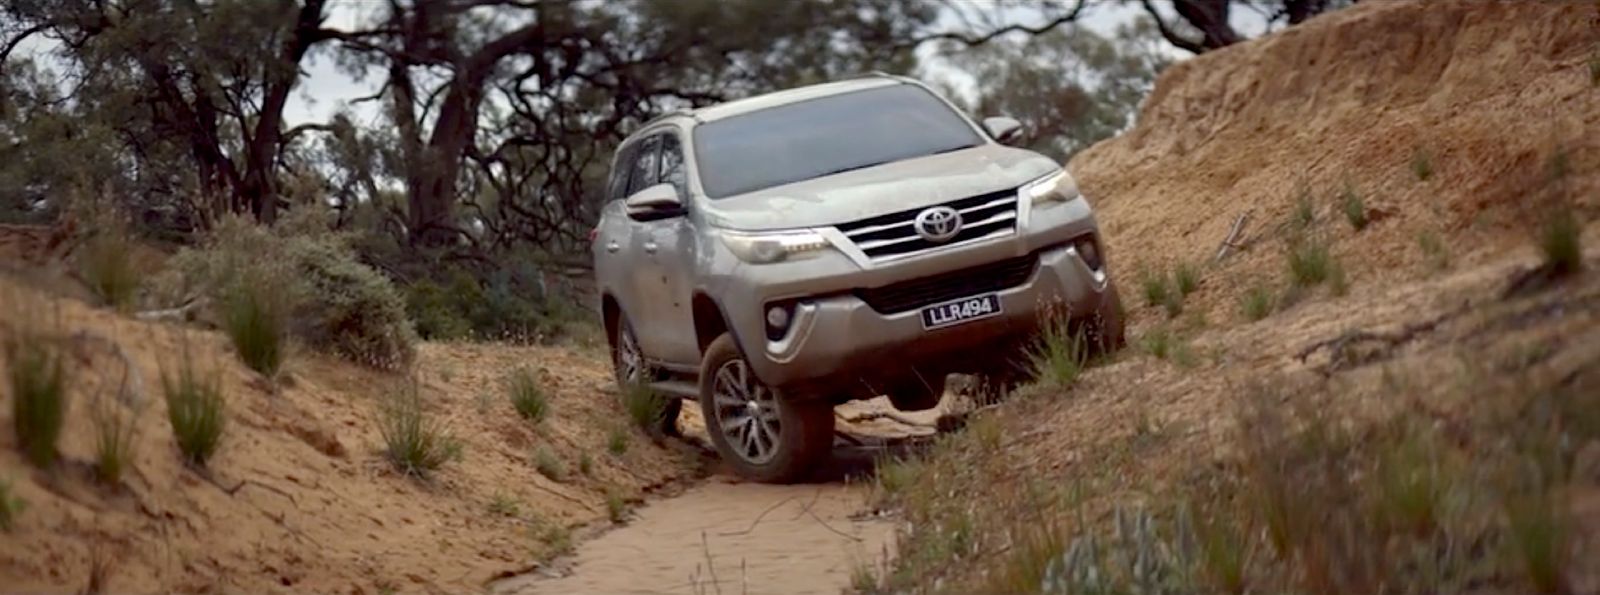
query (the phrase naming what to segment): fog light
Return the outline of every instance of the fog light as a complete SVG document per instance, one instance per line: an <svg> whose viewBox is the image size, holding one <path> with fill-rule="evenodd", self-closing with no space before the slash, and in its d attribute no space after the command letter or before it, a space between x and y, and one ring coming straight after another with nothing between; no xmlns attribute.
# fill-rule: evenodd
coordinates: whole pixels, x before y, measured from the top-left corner
<svg viewBox="0 0 1600 595"><path fill-rule="evenodd" d="M1074 246L1079 256L1088 267L1094 271L1101 271L1104 264L1096 242L1092 236L1084 236L1074 241Z"/></svg>
<svg viewBox="0 0 1600 595"><path fill-rule="evenodd" d="M789 323L790 314L787 310L779 306L773 306L768 310L766 318L768 325L776 329L785 329Z"/></svg>

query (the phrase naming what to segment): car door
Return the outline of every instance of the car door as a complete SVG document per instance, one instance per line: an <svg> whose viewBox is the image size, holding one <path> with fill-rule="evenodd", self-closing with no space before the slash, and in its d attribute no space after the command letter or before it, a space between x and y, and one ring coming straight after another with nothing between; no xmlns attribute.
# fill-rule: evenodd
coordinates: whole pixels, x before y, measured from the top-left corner
<svg viewBox="0 0 1600 595"><path fill-rule="evenodd" d="M619 149L607 189L607 199L596 234L593 251L597 278L603 289L609 291L635 328L636 337L641 332L640 307L637 297L640 293L637 286L638 263L632 248L637 225L628 217L624 202L630 193L631 181L638 164L642 143L635 142Z"/></svg>
<svg viewBox="0 0 1600 595"><path fill-rule="evenodd" d="M691 305L694 274L695 245L691 220L687 215L643 222L640 236L644 241L641 247L652 269L652 283L657 291L650 310L661 333L658 346L660 357L668 362L685 365L697 365L699 361L699 345L695 335ZM676 131L660 134L659 149L660 160L657 183L670 183L676 188L680 199L687 206L692 206L682 143Z"/></svg>

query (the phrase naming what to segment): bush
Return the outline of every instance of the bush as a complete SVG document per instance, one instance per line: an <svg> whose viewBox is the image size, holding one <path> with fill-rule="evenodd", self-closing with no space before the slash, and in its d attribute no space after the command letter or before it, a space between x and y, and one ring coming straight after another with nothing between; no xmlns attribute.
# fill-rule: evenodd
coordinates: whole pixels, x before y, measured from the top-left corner
<svg viewBox="0 0 1600 595"><path fill-rule="evenodd" d="M519 341L547 341L570 336L584 324L594 325L579 308L556 296L545 285L542 274L529 255L506 255L501 260L512 264L483 273L457 267L436 266L422 272L406 293L405 305L416 326L418 334L427 339L448 340L471 338ZM434 277L434 270L450 270L443 279Z"/></svg>
<svg viewBox="0 0 1600 595"><path fill-rule="evenodd" d="M386 445L385 455L397 470L406 475L423 478L449 461L461 455L461 444L439 423L429 418L423 407L419 390L414 384L385 400L380 411L380 432Z"/></svg>
<svg viewBox="0 0 1600 595"><path fill-rule="evenodd" d="M57 458L57 445L64 422L67 405L66 387L68 380L64 355L55 343L37 333L24 332L6 342L12 404L13 425L18 445L27 460L36 467L43 468L50 466Z"/></svg>
<svg viewBox="0 0 1600 595"><path fill-rule="evenodd" d="M289 243L288 255L308 285L307 299L298 309L297 316L304 324L298 333L312 346L329 350L348 359L381 369L400 369L413 360L415 337L399 294L385 276L357 261L352 250L341 242L304 238Z"/></svg>
<svg viewBox="0 0 1600 595"><path fill-rule="evenodd" d="M226 414L220 373L215 371L203 377L194 365L192 359L185 353L174 376L163 372L162 378L169 420L177 444L186 463L203 468L216 450L226 427Z"/></svg>
<svg viewBox="0 0 1600 595"><path fill-rule="evenodd" d="M546 446L541 446L536 452L534 457L536 470L542 475L554 482L561 483L565 481L566 473L565 468L553 452Z"/></svg>
<svg viewBox="0 0 1600 595"><path fill-rule="evenodd" d="M10 531L14 526L16 518L26 507L26 501L11 494L11 483L6 480L0 480L0 531Z"/></svg>
<svg viewBox="0 0 1600 595"><path fill-rule="evenodd" d="M1546 267L1558 276L1574 274L1582 269L1581 227L1570 209L1559 209L1546 216L1539 230L1539 242Z"/></svg>
<svg viewBox="0 0 1600 595"><path fill-rule="evenodd" d="M546 417L548 410L548 400L533 375L527 369L520 369L512 373L509 384L510 398L514 408L523 418L537 423L541 421Z"/></svg>

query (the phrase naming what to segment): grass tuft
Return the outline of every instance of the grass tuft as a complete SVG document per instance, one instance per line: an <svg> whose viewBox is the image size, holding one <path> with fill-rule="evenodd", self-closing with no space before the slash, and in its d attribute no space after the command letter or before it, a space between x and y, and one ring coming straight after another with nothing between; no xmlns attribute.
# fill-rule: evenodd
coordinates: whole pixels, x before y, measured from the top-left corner
<svg viewBox="0 0 1600 595"><path fill-rule="evenodd" d="M1539 229L1539 243L1546 267L1559 276L1571 275L1580 271L1582 267L1581 226L1571 210L1562 208L1548 214Z"/></svg>
<svg viewBox="0 0 1600 595"><path fill-rule="evenodd" d="M1431 231L1424 231L1418 235L1418 245L1430 269L1437 272L1449 269L1451 265L1450 255L1442 241L1437 234Z"/></svg>
<svg viewBox="0 0 1600 595"><path fill-rule="evenodd" d="M423 407L419 390L415 385L409 385L397 394L387 397L380 409L380 432L386 445L385 456L401 474L421 478L461 455L461 444L439 423L429 418Z"/></svg>
<svg viewBox="0 0 1600 595"><path fill-rule="evenodd" d="M168 412L168 418L177 444L185 462L196 467L204 467L218 447L226 426L226 415L219 371L203 376L195 367L186 350L181 357L181 362L175 375L161 374Z"/></svg>
<svg viewBox="0 0 1600 595"><path fill-rule="evenodd" d="M626 387L622 392L622 402L629 419L638 427L652 432L661 426L668 407L667 398L658 394L646 384L634 384Z"/></svg>
<svg viewBox="0 0 1600 595"><path fill-rule="evenodd" d="M1411 170L1418 180L1425 182L1431 179L1434 172L1431 153L1426 149L1419 147L1413 153L1411 161Z"/></svg>
<svg viewBox="0 0 1600 595"><path fill-rule="evenodd" d="M1159 359L1166 359L1172 355L1178 341L1170 329L1164 326L1159 326L1145 333L1141 338L1141 345L1147 353Z"/></svg>
<svg viewBox="0 0 1600 595"><path fill-rule="evenodd" d="M585 451L580 454L578 465L578 470L579 474L585 477L592 477L594 470L594 464L593 459L589 452Z"/></svg>
<svg viewBox="0 0 1600 595"><path fill-rule="evenodd" d="M552 450L545 446L541 446L534 455L536 470L542 475L549 479L558 483L564 482L566 478L566 469Z"/></svg>
<svg viewBox="0 0 1600 595"><path fill-rule="evenodd" d="M628 513L626 502L620 493L614 489L608 489L606 495L606 502L608 517L611 522L620 524L626 521Z"/></svg>
<svg viewBox="0 0 1600 595"><path fill-rule="evenodd" d="M1154 274L1147 271L1140 274L1140 282L1146 302L1151 307L1163 307L1169 302L1172 291L1169 287L1167 277L1161 274Z"/></svg>
<svg viewBox="0 0 1600 595"><path fill-rule="evenodd" d="M519 501L509 495L496 493L488 506L488 511L492 514L503 517L514 518L520 515L520 505Z"/></svg>
<svg viewBox="0 0 1600 595"><path fill-rule="evenodd" d="M1588 62L1590 82L1592 86L1600 86L1600 51L1591 56Z"/></svg>
<svg viewBox="0 0 1600 595"><path fill-rule="evenodd" d="M1242 302L1241 309L1246 319L1252 322L1261 320L1271 314L1274 306L1274 296L1271 289L1262 285L1256 285L1247 291Z"/></svg>
<svg viewBox="0 0 1600 595"><path fill-rule="evenodd" d="M290 302L284 289L276 287L272 284L255 284L240 282L226 294L222 306L223 327L233 344L241 361L251 368L269 378L274 378L281 368L286 355L286 347L290 318Z"/></svg>
<svg viewBox="0 0 1600 595"><path fill-rule="evenodd" d="M141 283L141 276L132 259L132 242L126 230L120 225L113 225L98 231L85 245L83 250L78 256L78 268L80 274L98 301L102 304L120 310L125 310L132 306L137 291Z"/></svg>
<svg viewBox="0 0 1600 595"><path fill-rule="evenodd" d="M1341 193L1341 209L1347 221L1353 229L1360 231L1365 229L1370 222L1367 213L1363 197L1351 184L1347 183Z"/></svg>
<svg viewBox="0 0 1600 595"><path fill-rule="evenodd" d="M628 449L629 443L629 435L626 426L617 425L612 427L608 435L607 444L607 449L612 455L619 456L625 454Z"/></svg>
<svg viewBox="0 0 1600 595"><path fill-rule="evenodd" d="M1302 288L1315 286L1328 280L1333 266L1333 260L1327 245L1319 240L1311 239L1299 239L1291 243L1286 256L1291 279L1295 285Z"/></svg>
<svg viewBox="0 0 1600 595"><path fill-rule="evenodd" d="M1510 497L1505 503L1510 541L1527 579L1539 593L1564 593L1571 592L1566 580L1567 558L1571 537L1571 519L1566 511L1567 505L1548 488Z"/></svg>
<svg viewBox="0 0 1600 595"><path fill-rule="evenodd" d="M1297 232L1303 232L1311 228L1315 221L1315 210L1309 189L1302 188L1298 193L1295 199L1295 203L1290 218L1291 230Z"/></svg>
<svg viewBox="0 0 1600 595"><path fill-rule="evenodd" d="M525 368L516 370L512 375L509 383L510 399L514 408L521 417L534 423L538 423L544 420L548 413L549 406L548 399L532 373Z"/></svg>
<svg viewBox="0 0 1600 595"><path fill-rule="evenodd" d="M1179 293L1184 296L1188 296L1198 289L1199 281L1199 272L1194 266L1186 262L1178 264L1174 270L1173 277L1175 285Z"/></svg>
<svg viewBox="0 0 1600 595"><path fill-rule="evenodd" d="M64 355L57 344L35 333L22 333L6 343L12 404L13 426L19 448L27 460L36 467L45 468L53 464L58 455L57 445L65 419L68 376Z"/></svg>
<svg viewBox="0 0 1600 595"><path fill-rule="evenodd" d="M14 496L11 492L12 487L9 481L0 479L0 531L11 531L14 526L16 519L27 506L27 502L18 496Z"/></svg>
<svg viewBox="0 0 1600 595"><path fill-rule="evenodd" d="M95 477L104 485L114 486L119 484L123 473L132 462L133 446L140 411L135 409L124 414L116 399L97 396L94 401L91 420L95 428L96 445L95 456Z"/></svg>
<svg viewBox="0 0 1600 595"><path fill-rule="evenodd" d="M1084 369L1087 362L1087 351L1085 337L1080 333L1072 330L1067 320L1059 318L1049 321L1037 343L1028 353L1029 364L1033 375L1042 385L1056 389L1070 388Z"/></svg>

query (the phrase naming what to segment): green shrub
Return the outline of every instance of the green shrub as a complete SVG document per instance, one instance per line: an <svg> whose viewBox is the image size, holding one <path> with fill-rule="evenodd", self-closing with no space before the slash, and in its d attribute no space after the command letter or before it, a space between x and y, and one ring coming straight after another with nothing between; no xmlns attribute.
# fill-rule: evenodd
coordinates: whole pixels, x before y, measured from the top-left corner
<svg viewBox="0 0 1600 595"><path fill-rule="evenodd" d="M1256 285L1247 291L1244 297L1241 309L1246 319L1253 322L1263 319L1272 312L1274 304L1274 298L1272 290L1266 286Z"/></svg>
<svg viewBox="0 0 1600 595"><path fill-rule="evenodd" d="M78 268L80 274L100 304L124 311L132 306L142 278L132 259L132 241L126 229L120 225L113 225L95 232L77 256Z"/></svg>
<svg viewBox="0 0 1600 595"><path fill-rule="evenodd" d="M203 376L195 367L191 358L186 353L182 356L176 375L162 374L162 378L169 419L175 440L186 463L198 467L204 467L219 445L226 426L226 414L220 373L216 372Z"/></svg>
<svg viewBox="0 0 1600 595"><path fill-rule="evenodd" d="M401 474L423 478L447 462L461 456L461 444L438 422L429 417L423 406L419 389L413 384L386 398L380 408L380 432L386 446L384 455Z"/></svg>
<svg viewBox="0 0 1600 595"><path fill-rule="evenodd" d="M9 481L0 479L0 531L11 531L14 526L17 516L26 508L27 502L11 493L12 486Z"/></svg>
<svg viewBox="0 0 1600 595"><path fill-rule="evenodd" d="M1141 339L1141 343L1147 353L1159 359L1166 359L1172 354L1174 345L1177 341L1171 330L1166 327L1162 326L1147 331Z"/></svg>
<svg viewBox="0 0 1600 595"><path fill-rule="evenodd" d="M514 408L522 418L538 423L543 420L548 412L548 400L532 373L526 369L517 369L512 375L509 382L510 398Z"/></svg>
<svg viewBox="0 0 1600 595"><path fill-rule="evenodd" d="M287 354L287 339L290 317L289 297L281 286L273 283L257 284L240 283L231 288L224 297L222 304L223 329L230 339L240 360L252 369L269 378L274 378L280 370Z"/></svg>
<svg viewBox="0 0 1600 595"><path fill-rule="evenodd" d="M1559 276L1574 274L1582 269L1581 226L1571 210L1562 208L1555 211L1546 216L1539 230L1539 242L1546 267Z"/></svg>
<svg viewBox="0 0 1600 595"><path fill-rule="evenodd" d="M1326 244L1316 239L1300 239L1291 243L1287 255L1287 259L1290 275L1295 285L1302 287L1312 287L1328 280L1332 264L1332 257Z"/></svg>
<svg viewBox="0 0 1600 595"><path fill-rule="evenodd" d="M1174 283L1178 291L1181 295L1186 296L1197 290L1199 282L1199 273L1191 264L1184 262L1177 265L1173 272Z"/></svg>
<svg viewBox="0 0 1600 595"><path fill-rule="evenodd" d="M1341 209L1347 221L1353 229L1360 231L1365 229L1369 222L1363 198L1352 185L1347 183L1341 193Z"/></svg>
<svg viewBox="0 0 1600 595"><path fill-rule="evenodd" d="M113 486L119 484L123 472L132 461L134 439L136 435L140 412L136 409L123 414L118 399L97 396L92 411L92 422L95 427L96 445L95 469L97 479L104 484Z"/></svg>
<svg viewBox="0 0 1600 595"><path fill-rule="evenodd" d="M637 427L653 433L660 427L669 407L669 399L674 397L659 395L646 384L634 384L624 388L622 392L622 403L629 418Z"/></svg>
<svg viewBox="0 0 1600 595"><path fill-rule="evenodd" d="M1419 181L1428 181L1433 174L1433 168L1430 152L1425 149L1419 147L1413 153L1411 161L1411 170Z"/></svg>
<svg viewBox="0 0 1600 595"><path fill-rule="evenodd" d="M627 428L621 425L612 427L608 434L607 445L608 452L614 455L619 456L625 454L628 448L629 438Z"/></svg>
<svg viewBox="0 0 1600 595"><path fill-rule="evenodd" d="M57 447L66 414L68 374L64 355L56 343L36 333L23 332L7 341L6 348L12 403L13 425L19 448L29 462L40 469L50 466L58 456Z"/></svg>
<svg viewBox="0 0 1600 595"><path fill-rule="evenodd" d="M298 309L297 316L303 323L300 333L310 346L329 350L348 359L381 369L399 369L413 361L415 337L399 294L389 280L375 270L357 261L352 250L337 241L302 239L289 243L288 254L308 287L307 298Z"/></svg>
<svg viewBox="0 0 1600 595"><path fill-rule="evenodd" d="M566 477L566 469L554 453L546 446L541 446L536 452L534 457L536 470L542 475L549 479L558 483L564 482Z"/></svg>

